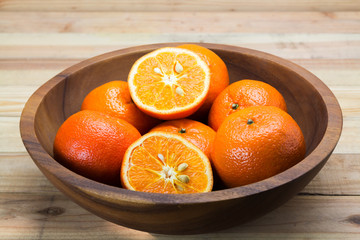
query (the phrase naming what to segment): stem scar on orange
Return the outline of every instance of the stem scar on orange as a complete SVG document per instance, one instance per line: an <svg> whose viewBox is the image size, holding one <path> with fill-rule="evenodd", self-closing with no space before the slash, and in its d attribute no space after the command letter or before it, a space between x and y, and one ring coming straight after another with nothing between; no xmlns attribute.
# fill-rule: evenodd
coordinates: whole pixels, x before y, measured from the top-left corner
<svg viewBox="0 0 360 240"><path fill-rule="evenodd" d="M59 128L54 141L54 158L60 163L71 170L85 177L104 183L112 185L120 185L120 169L124 154L129 145L141 136L137 129L123 119L117 118L95 111L84 110L74 114L67 119Z"/></svg>
<svg viewBox="0 0 360 240"><path fill-rule="evenodd" d="M291 167L296 164L304 158L306 149L304 137L300 128L293 118L287 113L279 108L271 106L254 106L237 111L226 118L218 130L215 138L213 150L211 154L213 165L217 173L223 182L227 187L235 187L257 182L275 175Z"/></svg>
<svg viewBox="0 0 360 240"><path fill-rule="evenodd" d="M149 115L157 118L167 120L187 117L199 109L205 100L209 90L210 80L210 70L206 63L195 53L189 50L171 47L158 49L143 56L134 63L128 76L128 82L131 96L136 105L143 111Z"/></svg>
<svg viewBox="0 0 360 240"><path fill-rule="evenodd" d="M191 193L208 192L212 190L213 183L212 168L209 160L203 152L190 142L180 136L170 133L154 131L146 134L132 144L128 149L125 154L121 170L121 180L123 187L127 189L146 192L178 194L187 193Z"/></svg>
<svg viewBox="0 0 360 240"><path fill-rule="evenodd" d="M249 80L245 79L240 81L235 82L230 85L221 92L215 100L211 108L208 119L209 126L213 128L216 132L219 127L226 117L235 112L247 107L256 106L275 106L280 108L285 111L287 111L286 103L283 97L280 92L270 85L264 82L255 80Z"/></svg>
<svg viewBox="0 0 360 240"><path fill-rule="evenodd" d="M205 153L205 155L209 158L216 132L208 126L200 122L194 120L186 119L180 119L176 120L166 121L158 125L149 131L162 131L177 134L183 137L192 143Z"/></svg>

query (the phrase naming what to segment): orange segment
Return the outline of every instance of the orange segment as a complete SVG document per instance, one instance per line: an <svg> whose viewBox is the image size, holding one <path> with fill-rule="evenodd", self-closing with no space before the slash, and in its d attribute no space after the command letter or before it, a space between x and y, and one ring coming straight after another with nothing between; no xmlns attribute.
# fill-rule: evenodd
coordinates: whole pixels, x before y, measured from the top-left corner
<svg viewBox="0 0 360 240"><path fill-rule="evenodd" d="M158 62L156 58L150 57L152 58L148 58L143 62L139 65L138 69L138 73L141 75L149 74L152 75L157 75L153 72L153 68L156 67L161 67L160 63Z"/></svg>
<svg viewBox="0 0 360 240"><path fill-rule="evenodd" d="M211 191L213 184L213 179L211 166L209 160L203 152L194 145L176 134L155 131L144 135L130 146L125 154L121 170L121 180L123 187L131 190L147 192L162 193L170 193L174 194L181 193L190 193L207 192Z"/></svg>
<svg viewBox="0 0 360 240"><path fill-rule="evenodd" d="M131 96L136 105L147 114L151 116L166 120L186 117L190 115L200 108L208 93L210 84L210 71L208 65L196 54L190 50L178 48L172 48L162 48L145 55L136 61L129 72L128 81Z"/></svg>
<svg viewBox="0 0 360 240"><path fill-rule="evenodd" d="M145 71L140 72L142 73L138 73L136 74L135 83L137 85L142 84L149 85L154 84L160 82L161 82L161 78L159 76L148 74L147 75Z"/></svg>
<svg viewBox="0 0 360 240"><path fill-rule="evenodd" d="M157 97L153 105L156 109L169 110L173 109L175 107L175 103L173 100L173 90L172 86L165 84L163 84L163 86L161 90L158 92L153 94L157 94Z"/></svg>
<svg viewBox="0 0 360 240"><path fill-rule="evenodd" d="M176 58L176 54L177 53L165 51L167 52L160 52L160 53L156 55L156 59L160 65L163 73L168 75L173 74L174 64Z"/></svg>
<svg viewBox="0 0 360 240"><path fill-rule="evenodd" d="M139 147L133 151L133 161L132 163L136 166L141 166L142 168L155 170L156 171L161 171L162 169L162 162L155 156L145 148L143 147ZM142 157L144 157L144 156L149 160L145 162L143 160L142 162Z"/></svg>
<svg viewBox="0 0 360 240"><path fill-rule="evenodd" d="M157 174L151 171L149 171L145 168L139 167L137 165L133 165L129 170L128 174L131 185L135 185L139 187L140 188L145 188L156 181L156 180L160 178L161 177Z"/></svg>

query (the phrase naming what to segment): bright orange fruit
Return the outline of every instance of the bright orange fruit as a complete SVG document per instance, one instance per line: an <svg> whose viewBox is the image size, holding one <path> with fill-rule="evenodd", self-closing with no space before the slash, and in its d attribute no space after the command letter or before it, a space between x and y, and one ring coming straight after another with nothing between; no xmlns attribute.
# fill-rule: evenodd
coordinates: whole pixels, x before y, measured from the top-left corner
<svg viewBox="0 0 360 240"><path fill-rule="evenodd" d="M252 80L242 80L233 83L223 90L218 96L215 100L210 111L208 119L209 126L213 128L216 131L227 116L246 107L262 105L265 106L275 106L280 108L285 111L287 110L285 101L282 95L275 88L268 84L260 81Z"/></svg>
<svg viewBox="0 0 360 240"><path fill-rule="evenodd" d="M180 119L174 120L164 122L150 130L153 131L160 131L172 133L180 135L203 151L208 158L210 158L210 154L215 136L215 131L208 126L200 122L194 120L186 119Z"/></svg>
<svg viewBox="0 0 360 240"><path fill-rule="evenodd" d="M139 110L132 100L130 94L127 82L123 81L111 81L100 86L92 90L85 98L82 104L81 110L92 110L102 112L108 114L112 116L121 118L125 120L131 124L138 129L141 134L144 134L156 125L160 123L160 120L151 117Z"/></svg>
<svg viewBox="0 0 360 240"><path fill-rule="evenodd" d="M213 182L212 170L209 160L203 152L187 140L175 134L155 131L146 134L132 144L128 149L125 154L121 170L121 181L124 188L138 191L158 193L169 193L173 194L184 193L191 193L208 192L212 190Z"/></svg>
<svg viewBox="0 0 360 240"><path fill-rule="evenodd" d="M143 111L149 115L157 118L167 120L187 117L196 111L204 102L209 90L210 80L210 70L206 63L194 52L180 48L167 47L158 49L141 57L135 63L132 67L128 76L128 82L131 96L136 105Z"/></svg>
<svg viewBox="0 0 360 240"><path fill-rule="evenodd" d="M306 151L304 138L300 128L292 117L287 113L279 108L271 106L255 106L240 110L227 117L218 130L214 142L213 152L211 153L213 165L216 171L221 179L227 187L235 187L257 182L275 175L293 166L303 159Z"/></svg>
<svg viewBox="0 0 360 240"><path fill-rule="evenodd" d="M177 47L191 50L197 54L206 62L209 67L211 75L210 78L210 83L209 92L207 96L205 101L198 111L191 117L198 119L202 119L205 115L205 119L215 99L221 92L223 90L229 85L229 78L228 71L226 65L222 59L215 53L209 49L195 44L185 44Z"/></svg>
<svg viewBox="0 0 360 240"><path fill-rule="evenodd" d="M69 117L59 128L54 141L54 158L69 169L81 175L100 182L113 185L120 185L120 169L124 154L127 148L136 140L141 136L137 129L123 119L117 118L95 111L84 110L76 113Z"/></svg>

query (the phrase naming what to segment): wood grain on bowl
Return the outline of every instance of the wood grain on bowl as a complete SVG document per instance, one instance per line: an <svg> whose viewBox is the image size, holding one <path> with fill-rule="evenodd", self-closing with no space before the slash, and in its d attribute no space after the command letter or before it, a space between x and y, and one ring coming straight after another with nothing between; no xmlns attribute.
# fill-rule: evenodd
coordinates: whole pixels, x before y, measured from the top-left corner
<svg viewBox="0 0 360 240"><path fill-rule="evenodd" d="M187 234L213 231L230 227L258 217L278 207L300 191L315 176L325 163L335 147L340 136L342 125L342 115L337 100L329 89L316 77L306 70L290 62L272 55L249 49L217 44L200 44L216 52L227 65L231 81L237 81L245 78L264 81L278 89L284 96L290 113L300 126L304 134L307 146L306 158L293 167L282 173L259 182L241 187L228 189L221 189L208 193L184 195L151 194L132 191L101 184L78 175L65 168L53 159L52 146L57 129L67 117L80 110L81 103L86 94L99 85L112 80L125 80L132 64L141 56L150 51L161 47L179 45L170 43L148 45L130 48L104 54L84 61L65 70L40 87L30 98L23 111L20 124L22 139L27 150L38 167L53 184L72 200L91 212L112 222L132 228L150 232L172 234Z"/></svg>

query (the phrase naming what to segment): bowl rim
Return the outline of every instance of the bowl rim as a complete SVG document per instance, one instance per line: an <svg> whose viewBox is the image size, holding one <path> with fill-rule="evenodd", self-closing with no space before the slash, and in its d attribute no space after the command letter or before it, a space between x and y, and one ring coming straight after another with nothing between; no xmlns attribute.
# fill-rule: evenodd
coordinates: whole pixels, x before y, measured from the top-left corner
<svg viewBox="0 0 360 240"><path fill-rule="evenodd" d="M217 201L223 201L248 196L273 189L300 178L302 175L326 161L333 151L340 137L342 129L342 114L340 106L336 98L329 88L318 78L310 72L302 67L288 60L260 51L252 49L229 45L212 43L180 42L176 43L161 43L136 46L117 50L106 53L87 59L69 67L53 77L37 89L28 100L22 112L20 120L20 131L22 140L29 154L40 170L44 171L58 179L65 184L70 186L78 192L92 197L93 200L100 199L110 204L114 204L125 201L131 203L139 203L152 205L157 204L164 204L168 205L179 204L194 204L207 203ZM160 47L171 46L177 46L181 44L197 44L215 51L218 50L224 51L237 52L243 55L250 55L256 58L270 62L279 64L305 79L309 84L316 88L325 104L328 117L327 126L324 133L324 136L314 150L300 162L292 167L272 177L247 185L233 188L218 190L206 193L186 194L168 194L139 192L125 189L100 183L77 174L64 167L53 158L47 152L41 145L37 137L35 130L35 118L37 110L48 91L64 80L71 74L98 62L112 59L120 55L130 54L141 51L150 51ZM25 125L33 127L25 130ZM42 160L37 159L40 156Z"/></svg>

